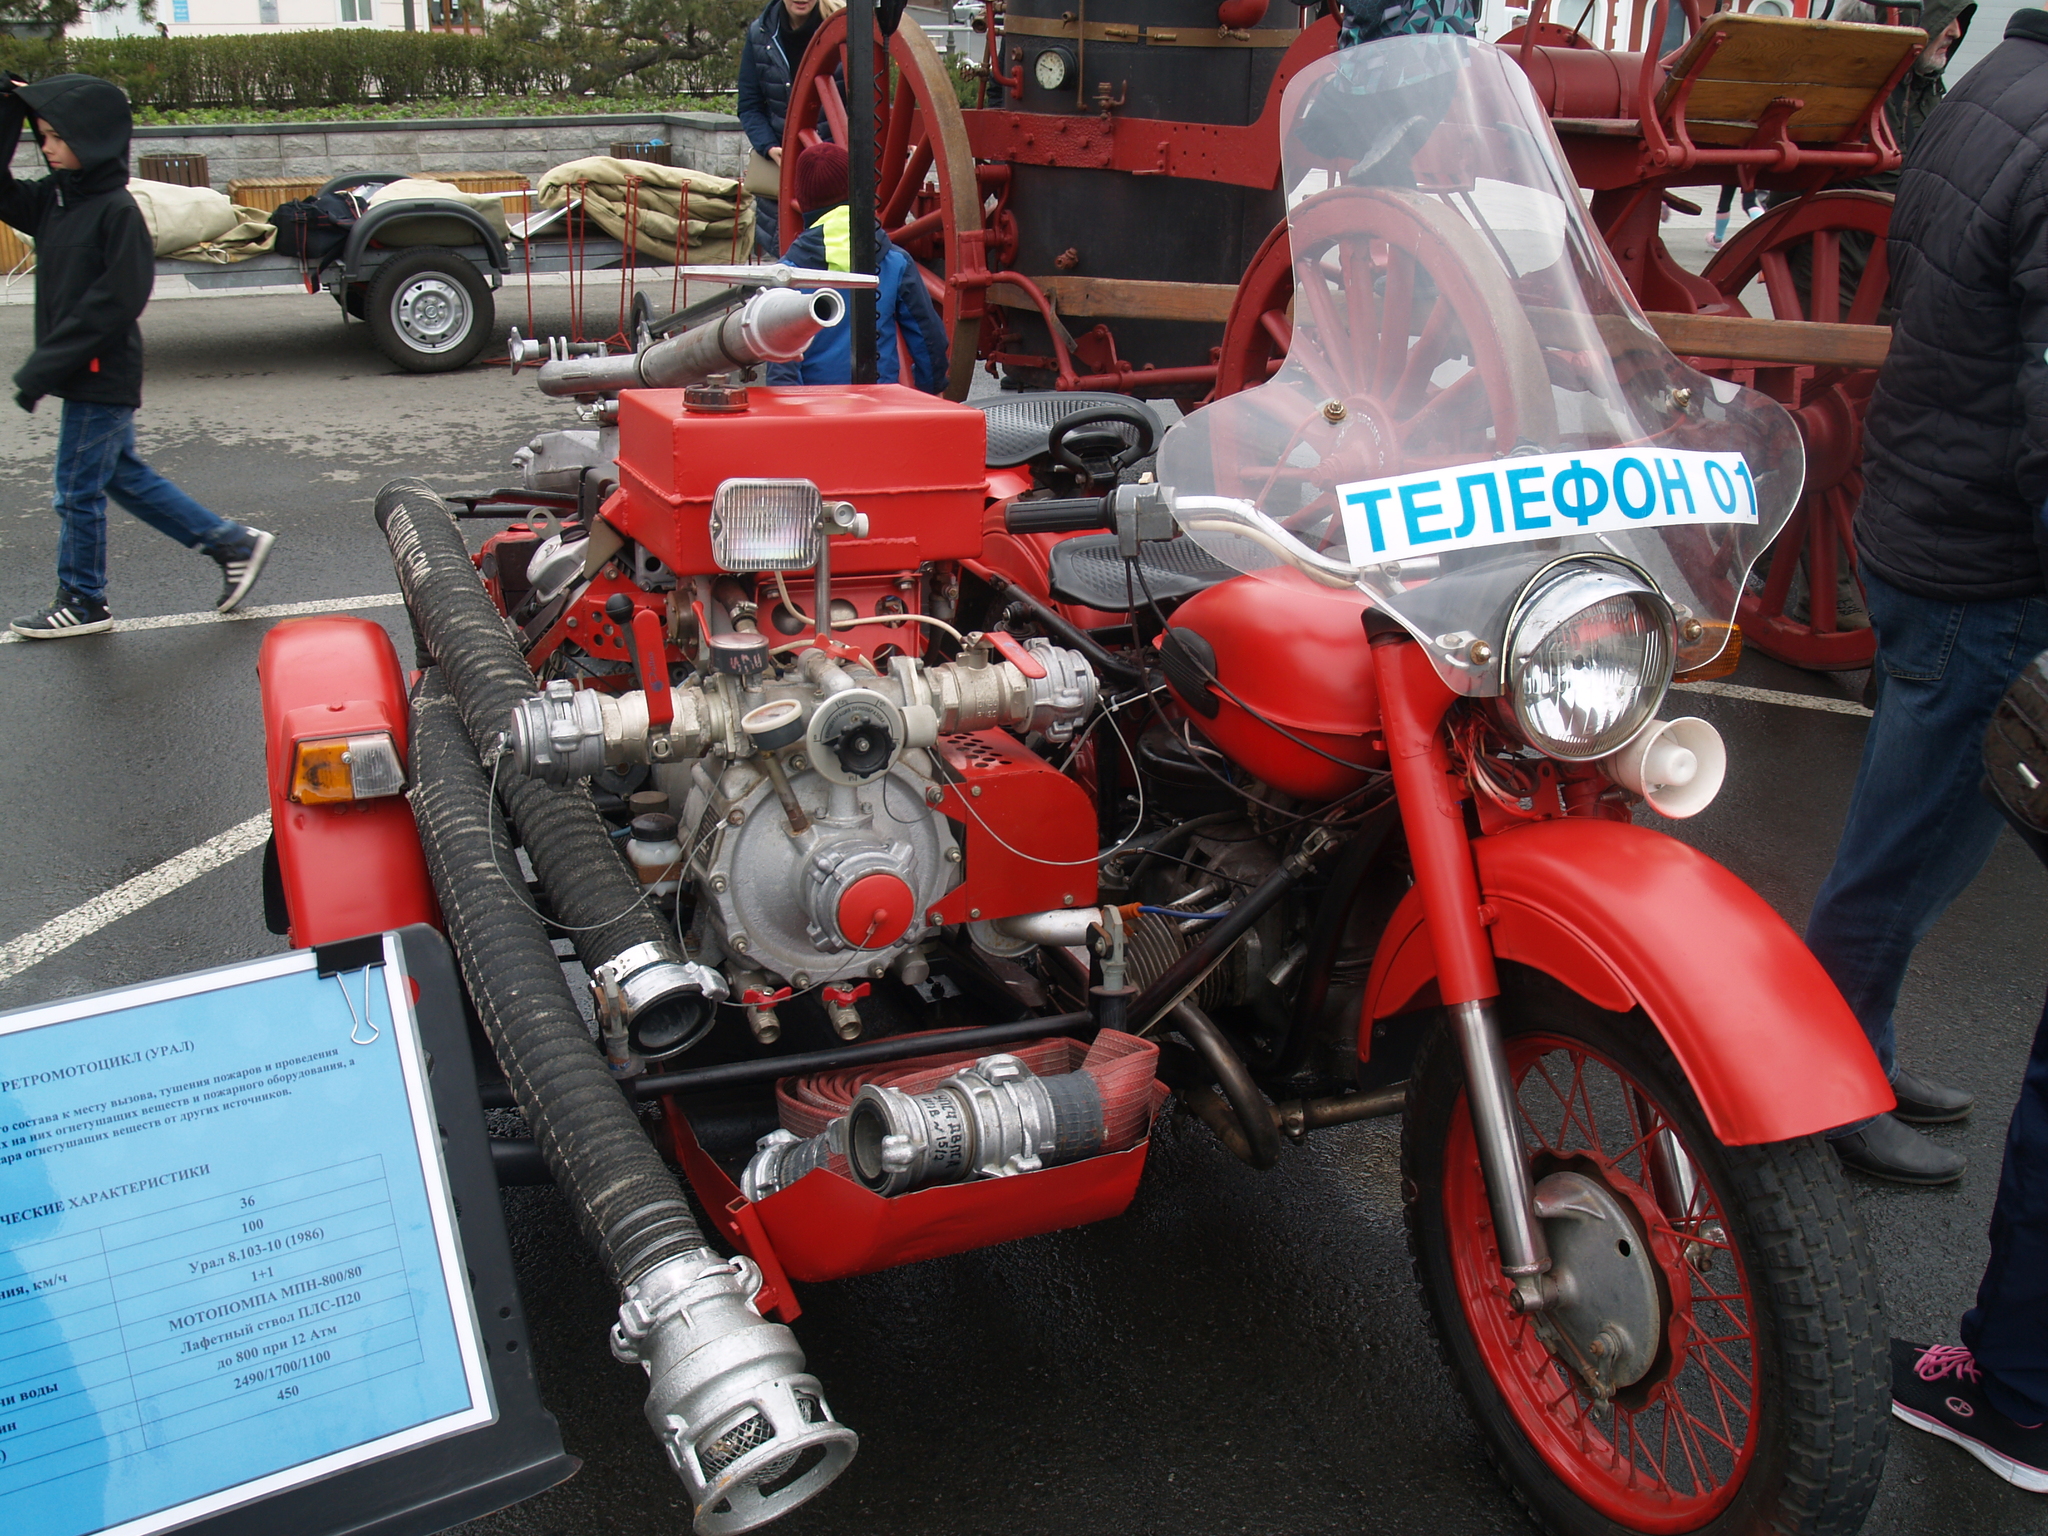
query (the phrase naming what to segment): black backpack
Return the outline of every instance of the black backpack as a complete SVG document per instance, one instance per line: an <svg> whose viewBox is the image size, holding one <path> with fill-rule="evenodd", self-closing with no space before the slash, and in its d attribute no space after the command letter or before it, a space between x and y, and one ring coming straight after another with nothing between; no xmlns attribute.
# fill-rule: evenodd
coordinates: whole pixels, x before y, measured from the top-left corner
<svg viewBox="0 0 2048 1536"><path fill-rule="evenodd" d="M1998 806L2023 834L2048 859L2048 847L2041 835L2048 832L2048 651L2033 660L2011 684L1994 711L1982 748L1987 787Z"/></svg>
<svg viewBox="0 0 2048 1536"><path fill-rule="evenodd" d="M298 257L311 263L324 264L339 257L350 230L367 204L349 192L335 191L281 204L270 216L278 232L274 249L280 254Z"/></svg>

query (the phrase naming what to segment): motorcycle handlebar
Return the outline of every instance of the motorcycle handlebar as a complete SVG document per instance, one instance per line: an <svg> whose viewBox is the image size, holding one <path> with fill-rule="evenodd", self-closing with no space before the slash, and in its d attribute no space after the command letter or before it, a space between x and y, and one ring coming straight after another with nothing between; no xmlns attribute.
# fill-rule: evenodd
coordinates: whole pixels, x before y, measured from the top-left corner
<svg viewBox="0 0 2048 1536"><path fill-rule="evenodd" d="M1064 533L1113 529L1115 524L1108 497L1084 497L1068 499L1051 499L1011 504L1005 511L1006 530L1013 534Z"/></svg>

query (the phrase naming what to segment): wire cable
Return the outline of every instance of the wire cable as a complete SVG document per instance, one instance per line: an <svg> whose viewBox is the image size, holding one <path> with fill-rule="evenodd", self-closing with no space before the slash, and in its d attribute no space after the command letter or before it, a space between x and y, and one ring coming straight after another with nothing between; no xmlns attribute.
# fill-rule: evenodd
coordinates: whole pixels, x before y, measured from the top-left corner
<svg viewBox="0 0 2048 1536"><path fill-rule="evenodd" d="M1204 667L1202 671L1205 680L1254 720L1298 746L1338 766L1352 771L1370 773L1374 771L1371 766L1348 761L1320 748L1296 735L1255 709L1220 681L1212 669ZM1124 563L1133 574L1163 634L1167 631L1167 621L1147 583L1141 563L1133 557Z"/></svg>
<svg viewBox="0 0 2048 1536"><path fill-rule="evenodd" d="M644 890L629 904L611 917L591 925L569 925L545 915L531 899L522 880L515 879L493 854L494 867L519 899L542 923L566 933L594 932L611 926L647 902L648 893ZM499 769L509 751L501 747L493 758L490 782L491 814L494 820L505 827L509 841L512 829L504 817L496 796ZM693 848L689 857L694 857L697 849Z"/></svg>
<svg viewBox="0 0 2048 1536"><path fill-rule="evenodd" d="M877 615L846 620L833 620L829 627L835 631L879 624L886 625L902 622L915 622L937 629L964 646L965 638L956 627L933 616L906 612L901 614ZM775 571L774 576L778 593L785 608L807 625L815 626L815 618L797 607L790 593L783 572ZM815 642L813 636L771 647L771 654L803 648Z"/></svg>
<svg viewBox="0 0 2048 1536"><path fill-rule="evenodd" d="M1131 768L1138 797L1137 813L1131 830L1113 846L1087 859L1075 860L1050 860L1028 853L1011 845L997 833L979 813L970 798L963 795L956 798L965 811L997 845L1014 856L1030 863L1059 868L1097 866L1121 852L1137 835L1145 822L1146 803L1143 774L1129 745L1120 731L1115 736Z"/></svg>

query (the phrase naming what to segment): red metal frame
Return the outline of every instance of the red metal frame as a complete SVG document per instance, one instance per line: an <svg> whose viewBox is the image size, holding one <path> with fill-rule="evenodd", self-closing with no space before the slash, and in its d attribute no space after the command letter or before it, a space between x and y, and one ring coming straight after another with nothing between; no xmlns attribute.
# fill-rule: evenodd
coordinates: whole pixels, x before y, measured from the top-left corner
<svg viewBox="0 0 2048 1536"><path fill-rule="evenodd" d="M1386 743L1416 882L1402 908L1415 901L1429 918L1428 937L1440 1000L1447 1005L1491 999L1500 993L1493 955L1484 930L1479 887L1463 816L1464 787L1440 725L1454 697L1422 648L1404 635L1375 636L1372 648L1379 688ZM1378 954L1387 952L1384 936Z"/></svg>
<svg viewBox="0 0 2048 1536"><path fill-rule="evenodd" d="M263 641L257 667L264 725L268 792L278 863L290 919L290 943L297 949L417 923L443 926L409 805L402 795L333 805L301 805L288 799L295 747L302 740L388 730L403 762L408 762L409 717L405 679L392 641L380 625L354 617L325 616L287 621L273 628Z"/></svg>
<svg viewBox="0 0 2048 1536"><path fill-rule="evenodd" d="M1096 899L1097 827L1095 809L1085 790L1001 730L943 737L935 750L948 779L930 804L965 829L965 881L927 911L929 923L950 925L1000 917L1092 905Z"/></svg>
<svg viewBox="0 0 2048 1536"><path fill-rule="evenodd" d="M1758 123L1752 142L1741 146L1696 146L1685 123L1685 106L1693 85L1726 36L1718 33L1694 61L1695 67L1679 80L1671 100L1661 113L1657 107L1656 73L1662 62L1651 49L1644 49L1638 83L1638 112L1643 138L1641 166L1645 174L1688 171L1696 167L1742 167L1744 185L1752 187L1758 170L1789 173L1803 168L1824 168L1831 174L1864 174L1896 167L1901 156L1884 113L1885 104L1918 54L1909 52L1874 96L1855 126L1833 146L1797 145L1789 137L1789 118L1805 103L1795 98L1780 98ZM1671 0L1657 0L1647 37L1661 37ZM1685 4L1696 32L1701 24L1695 5Z"/></svg>
<svg viewBox="0 0 2048 1536"><path fill-rule="evenodd" d="M1338 23L1328 15L1307 26L1282 56L1259 117L1249 125L1220 125L1125 117L1106 110L1097 118L981 108L963 112L975 159L982 161L1116 170L1135 175L1157 175L1258 188L1277 188L1280 171L1279 111L1286 88L1302 68L1336 50Z"/></svg>

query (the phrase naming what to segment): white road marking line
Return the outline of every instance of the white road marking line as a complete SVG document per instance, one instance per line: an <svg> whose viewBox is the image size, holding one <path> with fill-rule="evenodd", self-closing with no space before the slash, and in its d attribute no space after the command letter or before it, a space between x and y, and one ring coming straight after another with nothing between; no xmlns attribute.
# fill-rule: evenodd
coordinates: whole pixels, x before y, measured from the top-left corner
<svg viewBox="0 0 2048 1536"><path fill-rule="evenodd" d="M214 870L261 846L270 834L270 814L266 811L116 886L0 947L0 981L5 981Z"/></svg>
<svg viewBox="0 0 2048 1536"><path fill-rule="evenodd" d="M1673 683L1673 691L1690 692L1751 702L1778 705L1869 718L1874 712L1861 704L1847 699L1807 695L1712 681Z"/></svg>
<svg viewBox="0 0 2048 1536"><path fill-rule="evenodd" d="M211 624L270 620L402 605L402 594L393 592L351 597L249 607L225 614L209 611L154 616L116 622L113 630L115 634ZM33 643L10 631L0 635L0 644Z"/></svg>

